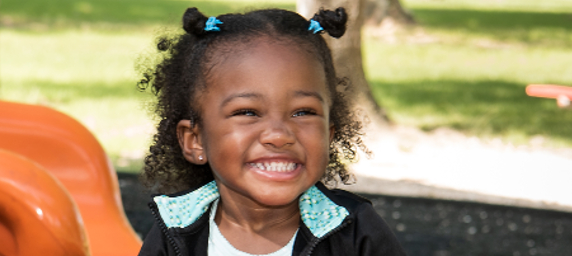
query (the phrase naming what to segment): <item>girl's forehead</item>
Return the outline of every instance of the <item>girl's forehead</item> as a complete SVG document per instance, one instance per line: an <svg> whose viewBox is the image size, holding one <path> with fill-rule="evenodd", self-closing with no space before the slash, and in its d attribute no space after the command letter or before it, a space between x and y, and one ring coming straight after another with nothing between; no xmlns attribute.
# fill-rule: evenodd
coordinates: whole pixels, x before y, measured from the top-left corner
<svg viewBox="0 0 572 256"><path fill-rule="evenodd" d="M255 91L265 90L269 87L280 87L284 90L289 89L303 90L305 86L309 90L319 91L327 102L330 97L324 67L314 56L303 49L299 45L273 40L257 40L257 42L250 42L249 47L245 47L236 52L219 57L218 61L214 61L205 78L207 92L214 90L223 90L217 94L225 95L224 91L231 93L238 90Z"/></svg>
<svg viewBox="0 0 572 256"><path fill-rule="evenodd" d="M243 43L236 44L229 49L227 45L212 48L207 65L205 65L203 73L207 84L214 79L218 78L225 75L239 67L243 67L243 71L250 73L257 73L265 71L279 71L282 69L289 69L293 71L305 71L295 68L300 66L311 67L312 71L317 71L315 74L327 81L324 66L320 60L312 51L300 44L291 42L292 40L283 40L266 36L257 38ZM243 66L250 66L251 71ZM280 72L272 72L272 74L277 74Z"/></svg>
<svg viewBox="0 0 572 256"><path fill-rule="evenodd" d="M207 50L204 61L203 72L207 77L216 67L229 62L239 62L246 56L251 55L257 51L268 50L267 52L277 51L282 52L291 52L306 55L308 61L316 61L319 65L323 67L322 60L314 46L301 40L296 40L296 38L291 38L284 36L260 35L255 36L248 36L233 38L237 40L221 40L212 44Z"/></svg>

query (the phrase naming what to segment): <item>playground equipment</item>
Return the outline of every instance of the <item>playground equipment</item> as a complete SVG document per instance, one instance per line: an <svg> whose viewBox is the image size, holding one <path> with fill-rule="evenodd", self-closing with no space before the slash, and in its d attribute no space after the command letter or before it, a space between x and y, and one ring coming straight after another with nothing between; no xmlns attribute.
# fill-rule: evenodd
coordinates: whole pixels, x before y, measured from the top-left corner
<svg viewBox="0 0 572 256"><path fill-rule="evenodd" d="M565 108L570 107L570 102L572 99L572 87L566 86L546 84L531 84L526 87L526 92L528 96L550 98L556 99L558 107Z"/></svg>
<svg viewBox="0 0 572 256"><path fill-rule="evenodd" d="M0 183L0 255L72 255L117 256L136 255L141 245L141 241L130 225L123 211L116 174L102 148L93 135L77 121L66 115L46 107L0 101L0 162L0 179L6 184L12 184L19 189L17 194L10 192ZM63 253L49 253L45 251L34 253L29 247L41 248L39 241L46 241L53 244L59 241ZM37 234L38 229L53 234L50 238ZM66 237L77 242L63 241L62 230L66 230ZM72 218L75 204L81 217ZM10 214L14 207L19 207L21 214ZM78 241L82 241L81 249L71 249L78 248ZM61 218L67 221L59 222L53 218ZM82 229L86 230L87 240L84 236ZM8 180L17 180L12 183Z"/></svg>
<svg viewBox="0 0 572 256"><path fill-rule="evenodd" d="M89 255L87 239L80 214L73 200L59 181L46 170L36 163L17 154L0 149L0 255L71 255L78 256Z"/></svg>

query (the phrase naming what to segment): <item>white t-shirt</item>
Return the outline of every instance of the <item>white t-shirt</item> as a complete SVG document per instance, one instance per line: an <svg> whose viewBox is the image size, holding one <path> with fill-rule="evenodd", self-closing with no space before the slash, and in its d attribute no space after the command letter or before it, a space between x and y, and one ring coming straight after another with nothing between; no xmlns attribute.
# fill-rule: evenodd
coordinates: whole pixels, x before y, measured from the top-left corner
<svg viewBox="0 0 572 256"><path fill-rule="evenodd" d="M298 231L296 231L294 235L290 241L282 248L272 253L260 255L255 255L240 251L231 245L226 239L220 232L214 220L219 200L218 199L213 202L213 206L209 218L209 227L208 250L208 255L211 256L288 256L292 255L292 252L296 235Z"/></svg>

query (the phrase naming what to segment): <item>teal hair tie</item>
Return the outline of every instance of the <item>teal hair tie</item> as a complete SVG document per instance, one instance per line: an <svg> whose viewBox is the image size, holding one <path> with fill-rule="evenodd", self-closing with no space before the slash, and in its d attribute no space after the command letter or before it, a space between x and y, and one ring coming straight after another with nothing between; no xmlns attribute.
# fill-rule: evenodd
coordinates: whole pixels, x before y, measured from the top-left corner
<svg viewBox="0 0 572 256"><path fill-rule="evenodd" d="M223 24L223 22L216 18L217 17L212 16L210 17L209 17L206 23L205 29L203 30L208 31L220 31L220 28L216 26L219 24Z"/></svg>
<svg viewBox="0 0 572 256"><path fill-rule="evenodd" d="M320 23L312 19L310 21L310 25L308 29L308 30L313 31L314 35L315 34L323 30L323 29L320 24Z"/></svg>

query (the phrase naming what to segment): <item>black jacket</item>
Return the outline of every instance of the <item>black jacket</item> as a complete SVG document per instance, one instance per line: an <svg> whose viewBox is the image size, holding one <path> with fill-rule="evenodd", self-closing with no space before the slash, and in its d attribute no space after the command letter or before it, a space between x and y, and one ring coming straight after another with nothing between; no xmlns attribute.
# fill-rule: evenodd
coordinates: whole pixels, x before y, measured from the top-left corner
<svg viewBox="0 0 572 256"><path fill-rule="evenodd" d="M306 207L301 203L301 212L300 229L296 237L292 255L325 255L329 256L344 255L380 255L389 256L405 254L399 243L382 218L377 214L368 200L343 190L329 190L319 182L312 188L315 193L305 193L300 200L307 199L308 203L315 202L314 197L326 196L329 204L326 210L320 209L318 214L315 210L314 215L324 220L320 223L313 217L308 217ZM160 255L179 256L207 256L210 204L218 195L218 191L202 191L194 190L189 193L181 193L169 196L155 196L150 206L157 221L146 237L139 256L156 256ZM337 206L341 216L324 218L322 212L332 208ZM198 214L188 210L188 204L195 205L194 209L203 208ZM196 195L181 199L179 197L192 194ZM329 212L334 216L338 212ZM195 200L200 195L202 199Z"/></svg>

